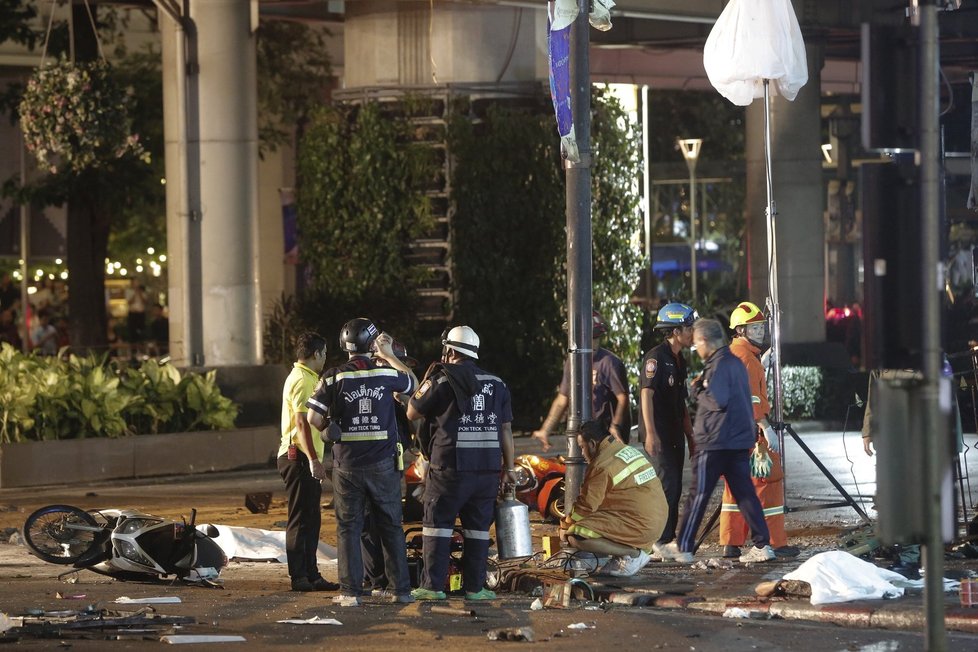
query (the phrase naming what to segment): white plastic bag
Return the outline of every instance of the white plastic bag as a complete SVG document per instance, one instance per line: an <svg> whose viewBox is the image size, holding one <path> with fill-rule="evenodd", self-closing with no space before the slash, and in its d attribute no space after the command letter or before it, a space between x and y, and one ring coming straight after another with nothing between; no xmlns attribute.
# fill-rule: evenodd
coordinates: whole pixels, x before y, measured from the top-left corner
<svg viewBox="0 0 978 652"><path fill-rule="evenodd" d="M711 84L725 97L736 105L745 106L750 104L754 98L763 96L763 79L772 80L774 89L790 101L794 100L802 86L808 81L807 59L802 34L790 0L730 0L712 29L704 49L704 65Z"/></svg>

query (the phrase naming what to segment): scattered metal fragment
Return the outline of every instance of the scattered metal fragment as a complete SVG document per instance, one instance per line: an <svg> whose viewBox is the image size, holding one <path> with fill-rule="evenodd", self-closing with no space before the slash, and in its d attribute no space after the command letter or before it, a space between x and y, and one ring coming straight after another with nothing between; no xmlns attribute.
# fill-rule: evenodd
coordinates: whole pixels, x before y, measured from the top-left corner
<svg viewBox="0 0 978 652"><path fill-rule="evenodd" d="M518 627L516 628L499 628L490 630L486 633L489 641L513 641L534 642L534 633L532 627Z"/></svg>

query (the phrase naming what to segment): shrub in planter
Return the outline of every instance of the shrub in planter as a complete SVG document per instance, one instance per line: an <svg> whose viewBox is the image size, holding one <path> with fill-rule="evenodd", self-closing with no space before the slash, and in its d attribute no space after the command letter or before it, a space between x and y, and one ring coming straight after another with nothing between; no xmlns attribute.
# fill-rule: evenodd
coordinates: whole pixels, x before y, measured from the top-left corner
<svg viewBox="0 0 978 652"><path fill-rule="evenodd" d="M48 358L22 354L4 343L0 348L0 443L19 441L93 437L116 437L140 433L180 432L203 429L227 429L233 427L238 407L222 395L215 381L215 371L202 375L193 373L181 374L176 368L150 360L135 368L121 369L104 358L60 355Z"/></svg>

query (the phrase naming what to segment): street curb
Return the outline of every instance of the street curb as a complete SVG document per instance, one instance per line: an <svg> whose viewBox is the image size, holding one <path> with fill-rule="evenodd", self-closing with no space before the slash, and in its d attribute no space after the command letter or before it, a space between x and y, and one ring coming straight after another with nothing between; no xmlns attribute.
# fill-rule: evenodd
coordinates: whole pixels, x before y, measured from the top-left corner
<svg viewBox="0 0 978 652"><path fill-rule="evenodd" d="M741 600L716 600L688 598L676 599L670 596L653 601L653 606L667 608L685 608L693 611L721 615L731 608L740 608L750 613L752 618L775 618L825 623L854 628L873 628L921 631L925 626L925 617L921 609L879 608L864 604L839 604L818 606L799 601L767 602L747 599ZM947 630L969 633L978 633L978 609L948 609L945 615L945 626Z"/></svg>

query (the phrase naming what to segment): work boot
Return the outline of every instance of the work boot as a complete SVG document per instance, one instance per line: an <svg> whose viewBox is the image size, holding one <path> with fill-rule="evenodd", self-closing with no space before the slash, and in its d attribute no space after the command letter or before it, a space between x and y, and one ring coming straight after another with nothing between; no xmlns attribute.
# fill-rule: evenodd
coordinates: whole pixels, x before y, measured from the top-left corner
<svg viewBox="0 0 978 652"><path fill-rule="evenodd" d="M759 548L751 545L750 549L739 557L739 561L743 563L758 563L770 561L776 558L775 551L769 545Z"/></svg>
<svg viewBox="0 0 978 652"><path fill-rule="evenodd" d="M723 549L723 558L739 558L742 553L740 548L736 546L730 545L725 545Z"/></svg>
<svg viewBox="0 0 978 652"><path fill-rule="evenodd" d="M418 588L411 591L411 596L416 600L428 601L433 600L446 600L447 598L446 593L442 591L437 591L425 588Z"/></svg>
<svg viewBox="0 0 978 652"><path fill-rule="evenodd" d="M496 600L497 596L496 593L488 589L484 588L475 593L465 593L465 600L478 601Z"/></svg>
<svg viewBox="0 0 978 652"><path fill-rule="evenodd" d="M316 590L312 582L306 578L297 578L291 580L291 590L295 592L311 592Z"/></svg>

